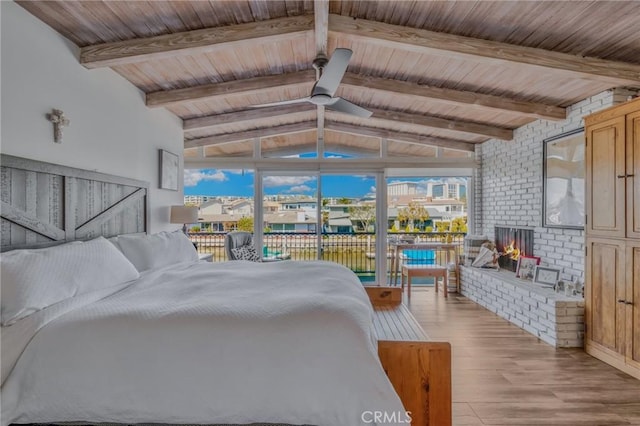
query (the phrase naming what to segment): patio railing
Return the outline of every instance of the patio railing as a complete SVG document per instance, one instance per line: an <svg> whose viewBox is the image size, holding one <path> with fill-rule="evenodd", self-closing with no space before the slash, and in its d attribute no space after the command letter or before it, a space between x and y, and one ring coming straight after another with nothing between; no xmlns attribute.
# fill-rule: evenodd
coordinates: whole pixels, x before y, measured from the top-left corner
<svg viewBox="0 0 640 426"><path fill-rule="evenodd" d="M351 234L337 233L322 233L321 254L321 259L337 262L347 267L359 275L375 275L375 257L376 237L375 233L355 233ZM263 234L263 257L280 258L298 260L318 260L317 235L313 234L289 232L272 232ZM442 232L427 232L397 233L389 232L387 240L387 269L390 269L393 246L399 242L416 243L426 242L449 243L458 245L457 254L461 255L465 233ZM224 248L224 238L227 232L199 232L189 234L192 241L197 244L199 253L213 254L213 262L219 262L228 260Z"/></svg>

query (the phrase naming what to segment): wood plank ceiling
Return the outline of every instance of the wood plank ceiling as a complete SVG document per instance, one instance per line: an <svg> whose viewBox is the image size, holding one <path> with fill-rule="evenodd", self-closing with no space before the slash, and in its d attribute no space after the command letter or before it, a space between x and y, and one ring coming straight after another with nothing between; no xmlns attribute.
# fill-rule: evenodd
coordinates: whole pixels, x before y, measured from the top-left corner
<svg viewBox="0 0 640 426"><path fill-rule="evenodd" d="M283 155L314 150L319 138L327 149L376 156L383 140L390 156L434 156L437 151L447 156L473 150L475 144L494 138L511 141L514 129L536 119L561 120L566 114L566 107L592 95L617 86L640 87L640 1L529 1L314 1L277 0L214 1L19 1L20 5L80 47L79 61L88 68L110 67L144 92L149 108L164 107L184 120L185 156L201 155L215 157L252 155L255 139L260 137L263 155ZM330 55L337 46L353 49L353 55L337 95L373 111L373 117L363 119L308 104L259 108L254 105L308 96L318 75L311 65L318 52Z"/></svg>

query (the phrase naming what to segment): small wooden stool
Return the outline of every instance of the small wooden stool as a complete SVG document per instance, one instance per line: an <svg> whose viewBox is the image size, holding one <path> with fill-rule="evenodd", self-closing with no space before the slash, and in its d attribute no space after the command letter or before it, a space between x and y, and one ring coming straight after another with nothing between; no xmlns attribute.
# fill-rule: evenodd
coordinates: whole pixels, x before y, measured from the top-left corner
<svg viewBox="0 0 640 426"><path fill-rule="evenodd" d="M410 298L411 292L411 281L412 277L433 277L435 282L435 291L438 292L438 284L439 278L442 278L445 299L448 295L447 282L447 268L439 265L403 265L401 275L401 288L404 292L405 275L407 277L408 293L408 298Z"/></svg>

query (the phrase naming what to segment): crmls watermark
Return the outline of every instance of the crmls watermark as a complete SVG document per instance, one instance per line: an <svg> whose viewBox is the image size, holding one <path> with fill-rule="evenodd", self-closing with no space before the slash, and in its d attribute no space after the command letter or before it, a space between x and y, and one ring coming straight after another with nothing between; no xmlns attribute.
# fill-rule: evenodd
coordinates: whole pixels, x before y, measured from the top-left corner
<svg viewBox="0 0 640 426"><path fill-rule="evenodd" d="M361 415L361 419L364 423L369 424L383 425L386 424L408 424L410 425L412 421L411 412L407 411L406 412L398 411L391 412L383 411L364 411Z"/></svg>

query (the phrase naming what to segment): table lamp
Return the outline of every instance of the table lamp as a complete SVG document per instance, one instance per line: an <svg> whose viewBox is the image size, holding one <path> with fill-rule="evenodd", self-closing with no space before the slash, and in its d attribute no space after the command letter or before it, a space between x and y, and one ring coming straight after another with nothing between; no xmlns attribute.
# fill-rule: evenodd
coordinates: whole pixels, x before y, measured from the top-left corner
<svg viewBox="0 0 640 426"><path fill-rule="evenodd" d="M182 223L183 227L182 229L185 234L187 234L187 224L196 223L198 222L198 212L199 210L197 206L172 205L170 212L170 223Z"/></svg>

